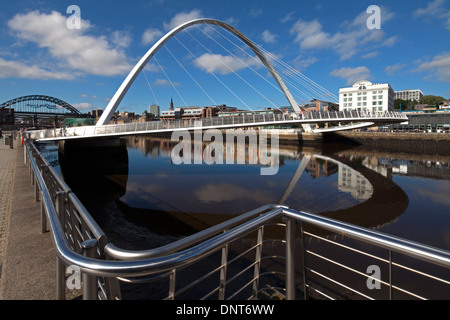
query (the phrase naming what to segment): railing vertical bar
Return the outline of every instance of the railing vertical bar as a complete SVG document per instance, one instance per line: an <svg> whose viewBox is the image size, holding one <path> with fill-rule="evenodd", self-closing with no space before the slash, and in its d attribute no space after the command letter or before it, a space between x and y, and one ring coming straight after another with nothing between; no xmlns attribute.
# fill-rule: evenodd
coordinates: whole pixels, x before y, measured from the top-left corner
<svg viewBox="0 0 450 320"><path fill-rule="evenodd" d="M41 224L41 231L42 233L46 233L48 231L47 224L47 219L45 211L45 206L43 201L42 200L42 190L40 194L41 198L40 212Z"/></svg>
<svg viewBox="0 0 450 320"><path fill-rule="evenodd" d="M65 300L65 266L60 260L57 256L56 259L56 299L59 300Z"/></svg>
<svg viewBox="0 0 450 320"><path fill-rule="evenodd" d="M98 300L98 292L97 277L88 274L84 272L82 276L83 280L83 300ZM90 239L85 241L81 244L83 253L86 257L95 258L97 255L97 247L98 241L95 239Z"/></svg>
<svg viewBox="0 0 450 320"><path fill-rule="evenodd" d="M286 300L295 300L296 296L295 283L296 283L295 278L295 270L296 236L296 223L294 219L288 218L286 222Z"/></svg>
<svg viewBox="0 0 450 320"><path fill-rule="evenodd" d="M175 299L176 275L176 269L173 269L171 273L170 272L169 285L169 294L168 298L169 300L173 300Z"/></svg>
<svg viewBox="0 0 450 320"><path fill-rule="evenodd" d="M389 252L389 300L393 300L393 289L392 266L392 250L388 250Z"/></svg>
<svg viewBox="0 0 450 320"><path fill-rule="evenodd" d="M227 245L222 248L221 268L220 273L220 286L218 299L220 300L224 300L225 298L226 283L227 277L228 254L228 245Z"/></svg>
<svg viewBox="0 0 450 320"><path fill-rule="evenodd" d="M258 227L257 243L255 255L254 280L253 285L252 297L253 299L257 299L259 284L260 267L262 254L262 245L263 241L264 227L260 227L259 229Z"/></svg>
<svg viewBox="0 0 450 320"><path fill-rule="evenodd" d="M304 224L301 220L300 224L301 240L302 265L303 283L303 288L304 300L308 300L307 277L306 271L307 273L306 262L306 254L305 241L304 228Z"/></svg>

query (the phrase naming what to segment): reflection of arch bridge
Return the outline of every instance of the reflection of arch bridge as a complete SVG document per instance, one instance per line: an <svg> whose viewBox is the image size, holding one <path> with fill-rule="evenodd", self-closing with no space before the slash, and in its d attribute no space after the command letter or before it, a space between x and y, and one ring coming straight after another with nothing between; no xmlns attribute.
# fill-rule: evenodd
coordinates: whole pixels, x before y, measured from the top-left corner
<svg viewBox="0 0 450 320"><path fill-rule="evenodd" d="M0 105L0 109L14 109L14 114L17 116L28 116L35 115L44 116L65 115L78 116L82 114L74 107L68 103L64 101L50 96L40 95L29 95L16 98L3 103Z"/></svg>
<svg viewBox="0 0 450 320"><path fill-rule="evenodd" d="M291 93L277 72L263 53L256 45L238 30L224 22L212 19L197 19L182 24L170 31L152 46L130 72L112 98L95 126L88 126L81 128L68 128L64 135L59 135L53 130L47 130L30 132L29 138L44 140L60 140L132 135L152 133L171 132L178 130L215 129L222 129L244 127L285 126L300 125L306 133L311 131L320 132L346 130L409 121L405 115L391 112L387 113L374 113L370 114L357 112L318 112L299 116L301 110ZM241 116L222 118L205 118L200 121L188 122L179 120L170 123L162 121L155 121L144 123L136 123L121 125L108 125L118 106L137 77L157 51L169 40L179 32L189 27L198 24L211 24L219 26L236 35L252 50L265 66L275 80L291 106L296 113L296 116L275 115L267 117L254 114L247 116ZM327 124L330 123L338 123L335 127L323 129L310 129L318 124Z"/></svg>

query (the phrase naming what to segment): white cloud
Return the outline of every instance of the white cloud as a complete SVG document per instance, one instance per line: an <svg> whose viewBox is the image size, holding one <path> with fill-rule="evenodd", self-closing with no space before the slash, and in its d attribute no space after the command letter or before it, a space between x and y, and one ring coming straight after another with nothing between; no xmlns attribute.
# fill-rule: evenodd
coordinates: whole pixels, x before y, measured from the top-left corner
<svg viewBox="0 0 450 320"><path fill-rule="evenodd" d="M369 80L372 78L370 72L368 68L364 66L359 66L361 67L351 68L346 68L336 69L331 72L330 73L331 76L334 76L346 79L346 85L352 85L356 82L360 80Z"/></svg>
<svg viewBox="0 0 450 320"><path fill-rule="evenodd" d="M305 58L301 56L296 57L293 62L296 69L297 69L300 71L305 69L309 66L317 62L319 60L315 57L309 57Z"/></svg>
<svg viewBox="0 0 450 320"><path fill-rule="evenodd" d="M114 31L111 35L111 41L115 46L123 48L129 47L129 46L131 43L132 39L130 33L127 31Z"/></svg>
<svg viewBox="0 0 450 320"><path fill-rule="evenodd" d="M316 20L308 22L299 19L293 26L290 31L291 34L295 34L295 42L299 43L301 47L306 49L310 48L314 48L323 46L324 47L330 45L326 42L322 42L316 43L316 39L321 38L324 40L331 40L331 35L322 31L322 25Z"/></svg>
<svg viewBox="0 0 450 320"><path fill-rule="evenodd" d="M151 62L151 61L149 62L148 62L144 69L144 71L153 72L158 72L162 69L156 64Z"/></svg>
<svg viewBox="0 0 450 320"><path fill-rule="evenodd" d="M27 65L23 63L15 61L10 61L0 58L0 78L24 78L28 79L51 80L70 80L75 79L74 74L69 73L46 70L38 66L34 65Z"/></svg>
<svg viewBox="0 0 450 320"><path fill-rule="evenodd" d="M384 46L392 46L396 43L397 39L397 36L393 36L389 38L384 41L381 45Z"/></svg>
<svg viewBox="0 0 450 320"><path fill-rule="evenodd" d="M158 29L154 28L150 28L146 30L142 36L142 44L146 45L155 43L157 41L165 34Z"/></svg>
<svg viewBox="0 0 450 320"><path fill-rule="evenodd" d="M254 59L250 58L246 59L245 61L232 56L224 56L220 54L215 54L205 53L193 62L196 66L205 71L213 73L217 72L223 75L231 73L236 72L249 66L259 66L262 64L260 62Z"/></svg>
<svg viewBox="0 0 450 320"><path fill-rule="evenodd" d="M364 11L351 21L344 21L341 25L341 29L334 34L324 31L322 25L318 20L306 21L299 19L291 28L290 33L295 36L294 41L299 44L302 50L311 50L330 49L335 50L342 60L349 59L359 52L362 48L373 49L370 44L383 46L395 44L396 39L396 35L386 39L385 32L381 29L375 30L371 30L367 28L366 22L369 15ZM387 8L382 8L382 21L385 23L393 18L393 14Z"/></svg>
<svg viewBox="0 0 450 320"><path fill-rule="evenodd" d="M272 34L269 30L265 30L262 34L262 38L264 42L273 44L274 43L276 42L276 35Z"/></svg>
<svg viewBox="0 0 450 320"><path fill-rule="evenodd" d="M361 59L368 59L376 57L380 54L379 53L378 51L373 51L375 52L372 52L365 54L361 56Z"/></svg>
<svg viewBox="0 0 450 320"><path fill-rule="evenodd" d="M415 71L425 72L429 72L429 77L436 78L442 82L450 82L450 52L446 52L436 56L432 60L427 62L421 63Z"/></svg>
<svg viewBox="0 0 450 320"><path fill-rule="evenodd" d="M263 12L263 10L261 9L255 9L255 8L251 10L249 14L252 18L256 18L262 14Z"/></svg>
<svg viewBox="0 0 450 320"><path fill-rule="evenodd" d="M160 86L171 86L173 83L173 86L180 86L180 83L172 81L172 83L169 81L165 79L156 79L153 83L153 85Z"/></svg>
<svg viewBox="0 0 450 320"><path fill-rule="evenodd" d="M285 16L281 19L280 18L280 22L285 23L289 21L293 18L293 16L295 13L295 11L292 11L290 12Z"/></svg>
<svg viewBox="0 0 450 320"><path fill-rule="evenodd" d="M194 9L189 12L182 12L177 14L172 18L170 22L166 23L163 24L166 31L169 31L174 28L182 24L191 20L202 18L202 14L201 10L197 9Z"/></svg>
<svg viewBox="0 0 450 320"><path fill-rule="evenodd" d="M182 12L178 13L168 22L164 22L163 25L164 30L168 32L173 29L186 22L197 19L202 18L202 11L198 9L194 9L188 12ZM160 29L156 28L149 28L143 33L141 41L143 45L147 45L152 44L159 40L164 34Z"/></svg>
<svg viewBox="0 0 450 320"><path fill-rule="evenodd" d="M14 31L19 39L35 43L41 48L46 48L54 58L59 59L60 65L70 69L82 71L89 74L108 76L122 75L129 71L131 67L124 52L111 46L104 36L97 37L86 34L91 27L89 21L82 20L81 26L81 30L69 30L66 25L66 17L55 11L49 14L41 13L37 10L26 14L18 14L11 19L8 23L9 28ZM124 33L113 33L112 36L115 40L124 39Z"/></svg>
<svg viewBox="0 0 450 320"><path fill-rule="evenodd" d="M397 74L395 73L401 70L406 66L405 64L397 63L397 64L389 66L386 67L384 71L389 75L391 76Z"/></svg>
<svg viewBox="0 0 450 320"><path fill-rule="evenodd" d="M431 2L430 2L427 7L418 9L414 12L414 16L417 17L430 17L436 19L443 19L444 21L445 28L450 31L450 10L446 9L444 6L445 0L436 0Z"/></svg>
<svg viewBox="0 0 450 320"><path fill-rule="evenodd" d="M83 102L81 103L72 103L72 106L76 108L78 110L91 110L98 109L95 107L91 104L87 102Z"/></svg>
<svg viewBox="0 0 450 320"><path fill-rule="evenodd" d="M431 2L430 2L426 8L421 8L417 9L414 13L414 16L418 17L425 16L436 16L441 14L442 12L442 5L446 2L443 0L436 0Z"/></svg>

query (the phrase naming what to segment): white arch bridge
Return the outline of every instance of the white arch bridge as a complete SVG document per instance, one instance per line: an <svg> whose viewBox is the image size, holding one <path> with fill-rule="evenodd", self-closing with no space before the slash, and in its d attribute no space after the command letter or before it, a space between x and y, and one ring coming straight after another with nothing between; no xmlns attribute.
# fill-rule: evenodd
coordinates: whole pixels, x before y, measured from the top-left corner
<svg viewBox="0 0 450 320"><path fill-rule="evenodd" d="M344 130L396 123L408 121L407 116L395 112L360 113L356 111L346 112L316 112L303 114L292 94L281 77L272 65L270 60L274 57L256 45L237 29L226 23L215 19L197 19L182 24L170 31L152 46L131 71L112 98L95 126L68 128L63 132L55 129L43 130L29 132L29 138L41 140L56 140L131 135L182 130L219 129L268 126L285 127L299 124L305 132L327 132ZM296 112L296 116L280 114L261 115L255 114L239 116L208 118L193 120L154 121L143 123L122 124L108 125L118 106L137 77L157 51L170 39L185 28L200 24L216 25L234 34L252 50L271 74L292 108ZM312 129L319 123L326 123L328 128Z"/></svg>

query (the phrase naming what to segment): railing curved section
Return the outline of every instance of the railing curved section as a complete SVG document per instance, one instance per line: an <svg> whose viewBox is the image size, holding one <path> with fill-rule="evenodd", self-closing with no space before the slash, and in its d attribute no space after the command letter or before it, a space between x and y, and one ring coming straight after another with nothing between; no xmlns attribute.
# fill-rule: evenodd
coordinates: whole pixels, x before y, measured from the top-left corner
<svg viewBox="0 0 450 320"><path fill-rule="evenodd" d="M72 199L82 212L82 217L90 231L80 245L81 250L75 250L68 240L72 235L62 228L63 210L57 209L59 201L55 207L55 196L50 194L48 186L41 173L48 164L44 162L37 164L36 160L37 154L34 145L27 143L25 159L30 162L30 170L37 187L40 191L45 224L48 224L57 257L62 264L78 266L85 276L95 279L94 283L84 281L84 286L93 288L94 293L84 292L85 297L95 299L97 277L122 278L149 276L164 272L169 272L192 264L221 249L226 251L228 244L277 221L284 220L285 236L286 299L294 299L296 290L295 273L297 239L297 224L307 224L369 244L450 269L450 252L376 231L360 227L303 211L297 211L281 205L267 205L249 212L213 227L160 248L140 251L129 251L118 248L108 242L105 235L74 195ZM85 254L84 249L95 248L97 252L93 254ZM70 193L67 187L56 195ZM258 235L258 242L262 247L262 240ZM442 281L448 285L450 281ZM46 174L53 174L50 170Z"/></svg>

